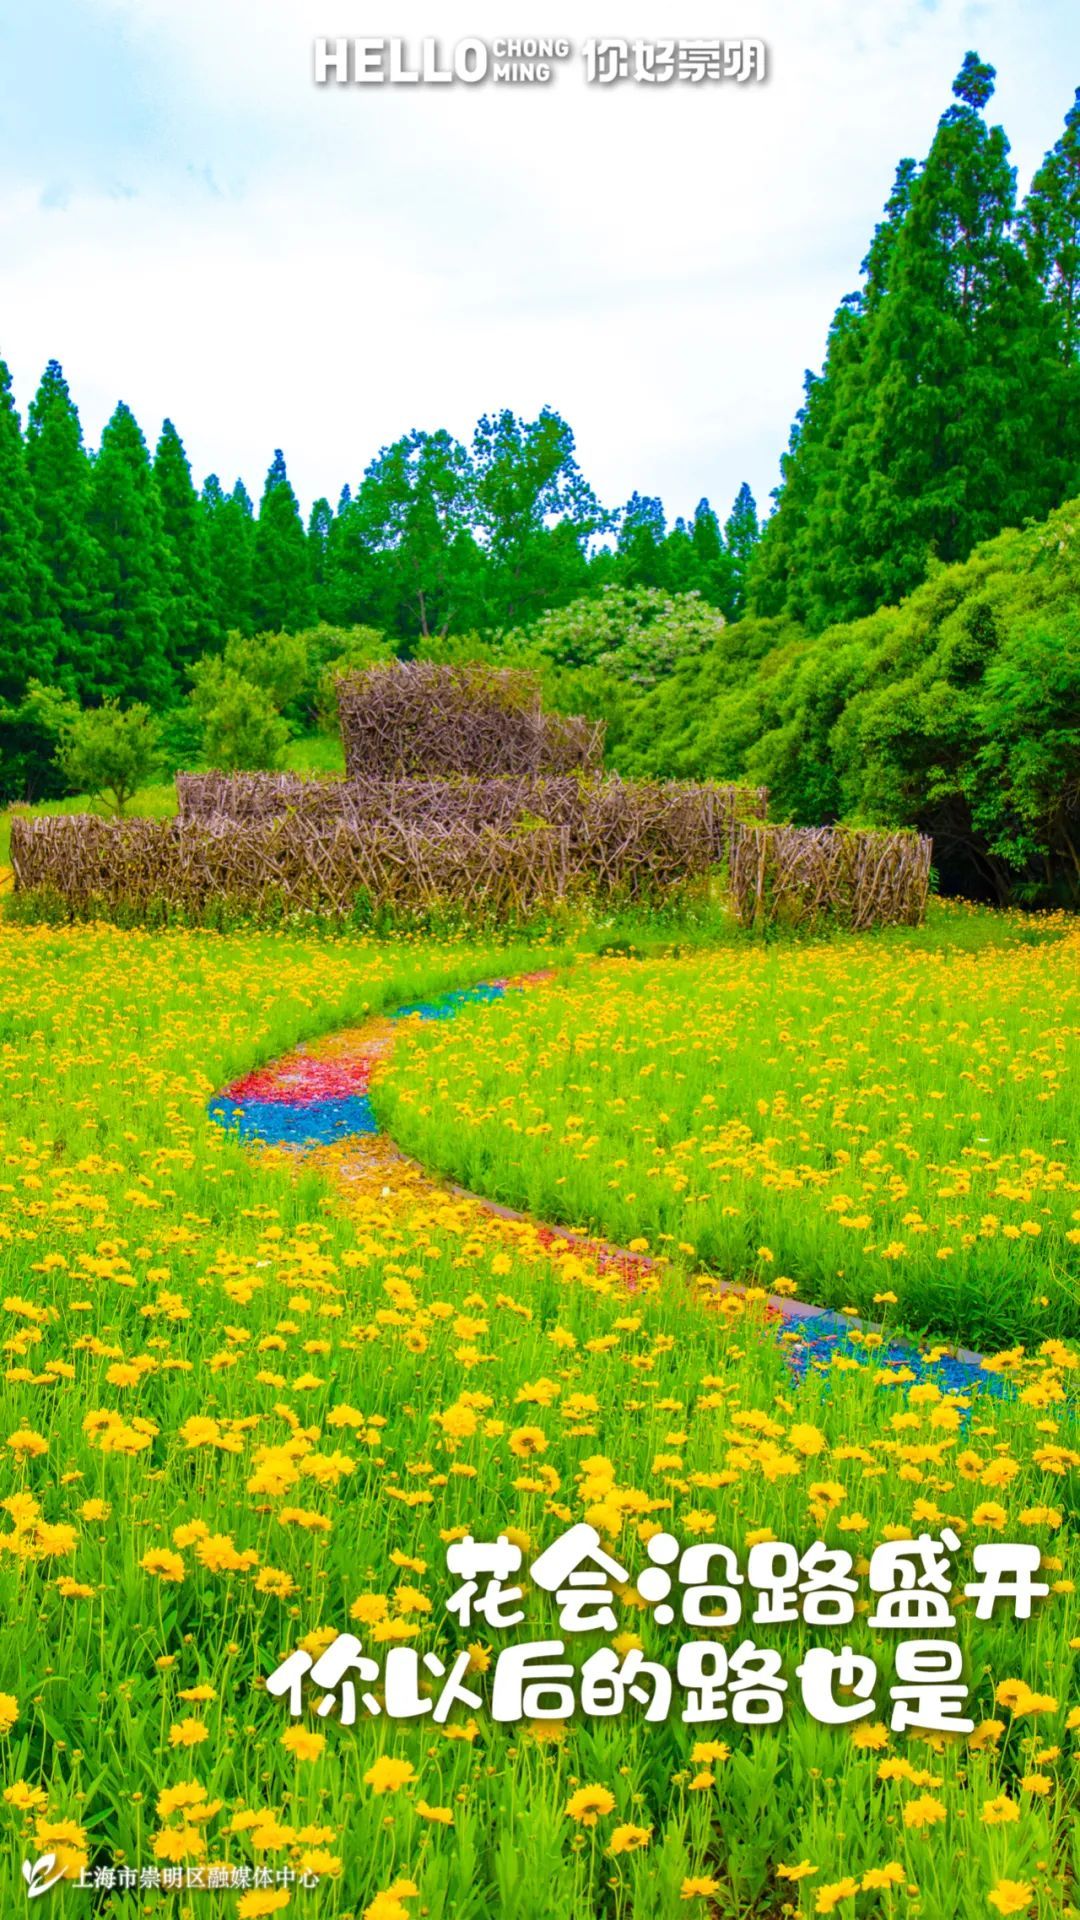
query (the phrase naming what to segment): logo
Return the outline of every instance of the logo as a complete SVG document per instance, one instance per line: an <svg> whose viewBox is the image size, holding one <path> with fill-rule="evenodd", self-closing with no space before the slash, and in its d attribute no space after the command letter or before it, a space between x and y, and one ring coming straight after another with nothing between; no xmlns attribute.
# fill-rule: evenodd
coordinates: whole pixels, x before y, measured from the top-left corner
<svg viewBox="0 0 1080 1920"><path fill-rule="evenodd" d="M48 1853L38 1857L35 1861L23 1860L22 1865L22 1874L26 1883L28 1899L33 1899L47 1892L63 1878L64 1868L57 1865L56 1854Z"/></svg>

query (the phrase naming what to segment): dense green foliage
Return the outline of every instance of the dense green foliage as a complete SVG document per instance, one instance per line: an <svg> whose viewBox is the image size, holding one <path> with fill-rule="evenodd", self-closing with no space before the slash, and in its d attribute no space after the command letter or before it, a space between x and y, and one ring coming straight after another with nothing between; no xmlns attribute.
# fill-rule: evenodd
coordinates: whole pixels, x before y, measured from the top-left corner
<svg viewBox="0 0 1080 1920"><path fill-rule="evenodd" d="M23 698L35 680L85 704L138 700L167 711L185 698L196 663L221 652L227 637L304 632L321 626L386 635L386 652L407 655L452 633L516 628L605 584L694 594L730 615L736 612L757 527L755 503L744 484L729 520L730 547L707 500L700 503L692 525L667 528L659 502L632 501L621 516L604 510L579 469L569 426L548 408L530 423L506 411L480 420L469 450L443 432L412 432L375 456L354 495L346 487L335 512L319 498L305 528L281 450L274 453L257 515L241 481L227 494L214 474L198 494L177 428L165 421L153 460L132 412L119 404L94 455L86 451L76 410L59 365L50 361L21 433L6 368L0 367L0 698L3 702L3 785L8 795L39 784L42 771ZM595 544L619 528L614 548Z"/></svg>
<svg viewBox="0 0 1080 1920"><path fill-rule="evenodd" d="M968 54L924 164L901 160L891 196L863 266L863 286L843 301L832 324L823 374L807 376L806 401L795 423L773 514L750 570L749 602L760 615L790 614L815 630L895 601L923 580L931 561L956 562L999 529L1044 515L1080 489L1080 374L1076 299L1080 278L1080 92L1061 139L1035 177L1028 201L1019 211L1004 131L986 124L982 112L993 92L994 70Z"/></svg>
<svg viewBox="0 0 1080 1920"><path fill-rule="evenodd" d="M746 619L725 629L705 654L689 657L657 687L620 708L624 727L613 757L625 771L744 779L769 786L773 813L807 825L841 818L873 824L915 824L933 833L939 873L960 890L1000 899L1018 885L1021 898L1079 897L1080 880L1080 502L1072 502L1034 528L1002 534L953 567L939 569L900 604L813 635L783 617Z"/></svg>

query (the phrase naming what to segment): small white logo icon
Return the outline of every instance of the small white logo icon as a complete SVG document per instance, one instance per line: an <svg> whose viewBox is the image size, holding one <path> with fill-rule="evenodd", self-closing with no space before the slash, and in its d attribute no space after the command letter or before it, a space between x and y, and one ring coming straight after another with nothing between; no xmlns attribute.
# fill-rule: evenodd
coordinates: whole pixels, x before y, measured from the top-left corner
<svg viewBox="0 0 1080 1920"><path fill-rule="evenodd" d="M27 1886L27 1898L33 1899L47 1892L63 1878L64 1870L62 1866L57 1866L56 1854L49 1853L39 1857L35 1861L23 1860L22 1865L22 1874Z"/></svg>

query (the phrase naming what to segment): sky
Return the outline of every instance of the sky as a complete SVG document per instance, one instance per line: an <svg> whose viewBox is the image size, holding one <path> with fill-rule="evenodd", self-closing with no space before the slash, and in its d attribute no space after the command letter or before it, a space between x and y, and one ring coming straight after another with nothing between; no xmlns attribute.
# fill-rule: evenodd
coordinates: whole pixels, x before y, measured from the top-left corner
<svg viewBox="0 0 1080 1920"><path fill-rule="evenodd" d="M1080 9L1075 0L696 0L234 0L0 0L0 347L24 413L47 358L61 360L92 446L118 399L131 406L152 446L167 415L182 434L196 477L242 478L257 500L274 448L281 446L302 505L356 483L377 450L416 426L468 438L479 414L504 407L529 418L549 404L571 423L582 469L609 507L636 491L661 496L672 520L708 496L723 518L744 478L767 505L808 368L820 368L830 316L851 289L901 156L923 156L969 46L999 70L989 115L1007 128L1021 191L1059 131L1080 79ZM515 35L565 35L575 50L548 86L315 87L312 48L317 35L401 36L410 44ZM769 74L764 84L586 85L581 48L590 35L650 40L699 36L764 40Z"/></svg>

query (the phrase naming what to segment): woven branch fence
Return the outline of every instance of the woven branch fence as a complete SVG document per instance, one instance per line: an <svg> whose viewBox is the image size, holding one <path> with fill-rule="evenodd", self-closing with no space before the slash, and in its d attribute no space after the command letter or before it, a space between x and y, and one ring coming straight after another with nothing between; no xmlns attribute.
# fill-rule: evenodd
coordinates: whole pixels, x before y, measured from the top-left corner
<svg viewBox="0 0 1080 1920"><path fill-rule="evenodd" d="M603 755L604 723L542 710L539 680L523 669L497 669L480 664L446 665L427 662L393 663L340 677L336 684L348 779L413 776L553 774L600 770Z"/></svg>
<svg viewBox="0 0 1080 1920"><path fill-rule="evenodd" d="M136 819L113 821L82 815L16 820L12 827L12 860L18 889L57 895L77 914L148 913L165 909L197 922L226 904L255 918L277 918L283 910L347 916L365 897L371 906L411 914L452 904L469 917L521 918L562 897L565 887L565 833L549 829L514 835L458 827L436 832L374 824L361 829L341 824L320 831L293 820L242 823L220 819L204 823Z"/></svg>
<svg viewBox="0 0 1080 1920"><path fill-rule="evenodd" d="M685 886L704 888L725 857L736 918L747 927L777 923L810 926L829 919L860 931L874 924L917 923L925 915L932 843L918 834L762 826L732 817L730 790L612 782L582 783L582 809L575 822L488 825L463 818L447 820L391 818L314 822L292 814L272 819L104 820L97 816L46 816L12 821L11 857L17 891L56 895L74 914L171 912L196 921L214 915L222 901L257 918L298 911L348 917L360 901L407 916L451 905L469 918L519 919L568 899L654 900Z"/></svg>
<svg viewBox="0 0 1080 1920"><path fill-rule="evenodd" d="M730 874L731 893L737 919L747 927L778 923L807 926L831 919L858 931L884 924L917 924L924 918L929 889L932 842L914 832L743 825L737 831Z"/></svg>
<svg viewBox="0 0 1080 1920"><path fill-rule="evenodd" d="M177 775L180 818L187 823L224 818L257 822L289 816L323 830L342 822L359 828L377 822L385 825L507 830L529 824L568 829L572 875L580 878L614 868L619 886L640 867L640 884L649 879L644 867L652 861L654 885L668 884L674 866L698 873L704 866L730 858L734 831L740 820L765 820L768 790L710 783L636 782L613 776L597 779L570 776L469 779L328 780L273 773Z"/></svg>

